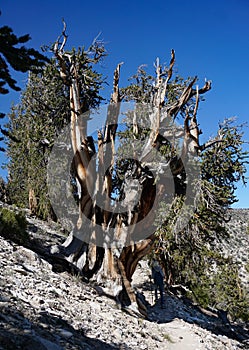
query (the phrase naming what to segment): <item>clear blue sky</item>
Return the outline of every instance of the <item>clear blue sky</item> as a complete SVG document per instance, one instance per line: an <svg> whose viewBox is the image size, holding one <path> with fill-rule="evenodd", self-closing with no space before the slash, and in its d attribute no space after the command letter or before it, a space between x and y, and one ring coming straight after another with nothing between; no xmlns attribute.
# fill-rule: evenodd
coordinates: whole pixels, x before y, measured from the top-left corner
<svg viewBox="0 0 249 350"><path fill-rule="evenodd" d="M120 1L45 0L1 0L0 7L2 14L0 18L0 26L9 25L18 36L29 33L32 38L28 45L38 49L44 44L49 44L55 41L62 29L62 17L66 20L69 34L68 47L76 46L89 45L99 32L106 45L108 55L103 64L103 70L111 84L113 71L117 63L123 61L121 84L126 82L128 77L134 73L139 65L144 64L152 66L157 56L162 62L169 63L170 51L174 47L176 54L176 68L183 77L198 75L201 86L205 78L212 80L213 84L212 90L206 94L206 101L201 104L199 111L199 121L204 132L206 138L215 134L218 123L226 117L237 116L239 123L249 121L249 0L214 0L202 1L198 0ZM1 111L8 113L12 101L19 102L20 93L12 93L6 96L1 96ZM237 194L240 200L236 206L248 208L249 187L243 187L238 190ZM26 76L22 74L16 74L20 87L26 82ZM245 128L245 139L249 140L249 130ZM109 96L111 89L111 85L104 95ZM2 155L0 161L4 161Z"/></svg>

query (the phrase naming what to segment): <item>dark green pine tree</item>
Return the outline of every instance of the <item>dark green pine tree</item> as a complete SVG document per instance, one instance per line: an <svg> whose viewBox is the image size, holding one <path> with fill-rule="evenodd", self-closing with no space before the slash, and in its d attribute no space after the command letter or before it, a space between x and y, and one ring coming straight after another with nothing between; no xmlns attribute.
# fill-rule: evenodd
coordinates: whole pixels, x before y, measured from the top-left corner
<svg viewBox="0 0 249 350"><path fill-rule="evenodd" d="M52 214L47 193L46 180L46 168L49 154L53 145L54 139L68 120L69 112L69 107L67 93L63 85L53 62L50 63L38 74L30 73L26 88L22 95L21 103L17 106L13 106L11 112L8 116L9 120L5 132L7 148L7 154L9 161L7 166L9 177L7 186L8 192L8 200L12 203L25 207L30 207L33 213L45 219Z"/></svg>
<svg viewBox="0 0 249 350"><path fill-rule="evenodd" d="M8 26L4 26L0 28L0 94L7 94L10 88L16 91L20 91L20 87L18 87L16 80L12 77L10 69L22 72L26 72L30 70L37 71L43 67L44 63L48 61L48 58L43 55L36 50L32 48L27 48L24 44L28 42L31 38L29 34L23 35L18 37L14 34L12 29ZM0 126L0 131L6 135L7 131ZM0 119L4 118L5 114L0 112ZM0 151L5 152L5 147L1 146ZM4 137L0 136L0 142L4 142Z"/></svg>
<svg viewBox="0 0 249 350"><path fill-rule="evenodd" d="M8 26L4 26L0 28L0 94L6 94L9 92L8 87L12 89L16 91L21 91L20 87L17 86L17 82L12 78L9 68L11 67L14 71L26 72L30 70L30 69L35 70L41 68L48 59L36 50L32 48L28 48L23 45L28 42L31 38L29 34L24 35L19 37L14 34L12 29ZM4 86L6 85L9 87Z"/></svg>

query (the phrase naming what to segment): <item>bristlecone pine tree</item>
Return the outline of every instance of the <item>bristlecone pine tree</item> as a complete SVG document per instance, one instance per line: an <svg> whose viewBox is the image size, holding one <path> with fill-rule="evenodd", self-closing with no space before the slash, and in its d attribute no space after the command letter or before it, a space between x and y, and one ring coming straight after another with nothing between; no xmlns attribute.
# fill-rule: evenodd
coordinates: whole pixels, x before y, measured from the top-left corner
<svg viewBox="0 0 249 350"><path fill-rule="evenodd" d="M146 307L135 293L131 286L132 277L138 263L152 248L155 238L155 233L151 232L146 238L138 240L139 234L143 237L142 232L136 232L136 238L132 239L133 232L129 229L129 225L134 225L148 216L147 224L149 227L155 219L157 213L150 213L155 201L167 195L167 189L154 178L149 170L150 159L154 149L166 148L171 146L167 142L169 131L166 126L169 117L174 121L180 112L184 118L183 139L181 157L172 148L165 151L166 157L170 155L169 167L175 181L175 186L184 192L184 184L186 177L184 170L184 163L190 155L195 155L221 140L217 139L205 145L200 145L199 140L200 131L197 120L197 115L199 96L211 89L211 83L207 81L202 89L194 88L197 78L190 79L187 84L175 84L175 91L172 92L172 86L170 82L175 61L175 54L172 50L169 68L162 68L158 60L156 64L156 77L151 84L139 91L139 86L134 85L122 91L119 87L120 63L115 70L113 92L106 119L106 123L103 131L99 130L98 141L98 154L93 163L93 158L96 154L95 146L91 138L87 133L87 115L84 119L80 97L81 82L83 71L79 72L75 63L74 54L70 54L64 51L67 38L64 30L61 38L54 44L54 52L60 69L60 73L65 85L69 87L71 111L71 140L74 154L73 163L74 175L80 189L81 196L79 200L79 217L76 227L65 243L61 251L66 259L76 265L84 277L91 279L96 279L106 292L113 295L126 307L146 315ZM155 112L151 121L149 128L143 131L148 137L149 142L145 145L143 153L135 162L131 160L126 165L127 172L122 171L123 183L130 177L137 179L141 188L140 199L135 209L120 214L98 206L90 193L100 194L104 204L108 202L115 188L119 186L119 198L126 195L129 201L129 191L117 183L115 160L115 143L117 136L118 119L120 110L120 103L128 93L133 94L133 101L145 102L151 106ZM102 233L112 229L116 238L127 235L125 242L131 242L112 248L105 241L100 245L94 244L98 239L98 227L102 228ZM134 113L132 124L132 137L136 138L140 136L139 123ZM109 142L112 146L107 151L105 147ZM112 164L106 172L105 164ZM90 238L84 239L90 233Z"/></svg>
<svg viewBox="0 0 249 350"><path fill-rule="evenodd" d="M105 54L104 46L96 40L87 52L83 49L65 51L67 37L64 29L62 35L53 46L55 57L39 74L30 74L26 90L23 94L21 105L12 109L6 131L9 162L9 181L7 185L7 193L11 201L19 205L29 206L33 213L43 218L48 218L51 212L46 181L47 167L49 162L49 193L55 213L71 232L67 240L53 256L56 266L63 265L78 272L85 279L96 280L105 292L114 296L128 310L146 315L146 307L131 285L133 275L139 260L153 250L164 265L168 283L181 283L193 289L199 286L199 270L204 277L208 261L221 261L219 256L211 255L206 248L222 230L225 209L234 202L235 183L243 177L245 173L242 133L229 122L221 126L216 138L200 145L200 132L197 115L200 96L211 89L209 81L200 90L197 85L197 78L190 78L185 81L178 77L172 78L176 54L172 51L169 67L162 67L157 59L155 66L156 72L155 77L147 74L143 67L139 68L130 85L124 88L119 87L121 63L115 69L113 89L110 104L106 110L106 118L95 135L89 134L90 113L84 113L99 106L101 101L100 91L104 78L93 69ZM187 202L190 182L196 182L201 194L193 215L182 229L175 230L176 226L186 222L185 215L193 204ZM186 165L191 158L197 158L200 172L186 173ZM123 102L131 101L135 104L125 114L125 119L120 121ZM161 208L163 225L157 227L159 210L153 208ZM68 122L70 131L64 140L64 128ZM124 211L117 210L123 202L129 204ZM61 174L66 168L68 172L66 181ZM69 147L73 150L71 158L66 156ZM187 275L189 271L194 272L192 276ZM73 197L73 202L67 199ZM78 206L75 212L75 202Z"/></svg>
<svg viewBox="0 0 249 350"><path fill-rule="evenodd" d="M173 232L174 224L180 214L184 196L175 196L167 217L156 233L156 239L153 252L150 254L159 260L164 268L167 284L174 291L185 295L204 307L210 306L217 309L221 308L227 311L232 319L247 321L249 316L248 310L249 302L248 288L239 275L240 264L232 257L220 249L220 242L230 238L227 223L231 217L230 206L238 200L235 195L236 185L239 180L246 185L246 164L248 164L248 152L243 150L243 136L246 125L235 125L235 118L230 118L220 124L217 136L222 142L213 143L211 147L206 147L200 155L199 159L201 171L201 177L199 183L199 200L192 217L180 232ZM165 215L166 207L162 205L162 215Z"/></svg>

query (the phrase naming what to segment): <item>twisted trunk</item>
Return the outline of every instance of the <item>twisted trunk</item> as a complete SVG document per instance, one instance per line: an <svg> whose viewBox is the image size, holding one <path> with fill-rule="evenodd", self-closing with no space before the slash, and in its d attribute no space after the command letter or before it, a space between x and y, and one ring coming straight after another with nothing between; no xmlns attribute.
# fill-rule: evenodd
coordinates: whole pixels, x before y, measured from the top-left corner
<svg viewBox="0 0 249 350"><path fill-rule="evenodd" d="M155 213L150 213L153 204L159 200L164 189L162 184L156 194L155 181L145 169L138 164L134 174L143 173L143 177L139 176L141 194L137 210L127 210L124 214L110 210L110 196L112 192L112 181L114 168L115 142L121 102L119 88L120 63L116 69L114 75L114 83L110 106L107 111L106 124L103 132L98 131L98 152L97 156L92 138L87 136L87 121L82 118L80 103L80 88L78 80L78 73L72 57L65 55L63 50L66 40L66 36L64 31L62 44L57 43L54 48L65 84L69 85L71 109L71 139L74 153L73 164L74 171L81 194L79 204L79 217L74 230L63 245L63 252L65 259L76 265L84 278L96 280L105 293L112 295L119 300L124 307L130 307L134 311L146 315L146 307L136 295L131 285L132 277L138 263L152 248L155 238L154 231L145 239L142 233L143 227L136 231L136 239L134 239L134 225L148 216L146 223L148 227L155 219ZM158 147L159 130L164 120L160 113L164 105L168 82L171 77L175 59L173 50L166 80L162 78L162 73L158 60L157 67L157 76L156 93L152 104L157 108L157 113L151 123L150 134L140 161L146 163L151 157L151 149ZM189 150L195 150L199 148L199 131L196 119L196 113L198 105L198 90L193 90L194 79L186 88L178 100L168 108L166 114L174 118L182 107L186 104L193 95L197 95L194 115L190 118L187 113L185 121L184 140L182 158L186 157ZM171 164L171 170L175 177L182 172L183 162L178 160L177 164ZM133 120L133 131L138 131L136 120ZM206 85L199 93L203 93L211 87ZM100 195L102 204L100 208L98 200ZM117 244L110 245L108 239ZM128 190L127 201L131 200ZM141 233L142 240L137 239Z"/></svg>

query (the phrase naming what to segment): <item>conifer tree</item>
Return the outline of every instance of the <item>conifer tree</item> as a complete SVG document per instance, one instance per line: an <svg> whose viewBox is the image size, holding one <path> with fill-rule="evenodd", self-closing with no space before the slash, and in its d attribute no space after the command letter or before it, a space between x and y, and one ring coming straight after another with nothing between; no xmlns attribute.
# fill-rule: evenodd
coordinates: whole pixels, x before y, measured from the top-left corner
<svg viewBox="0 0 249 350"><path fill-rule="evenodd" d="M64 84L56 66L56 62L52 60L38 72L30 72L28 82L26 88L23 92L20 104L12 107L8 123L3 131L7 146L7 155L10 160L8 164L9 181L8 186L9 201L16 204L30 208L33 213L40 217L45 219L51 216L55 219L55 216L49 202L47 186L47 163L54 141L58 136L65 125L67 125L70 119L70 105L69 90L68 86ZM102 99L99 94L102 83L101 75L94 71L93 67L93 63L84 49L71 50L79 70L84 72L84 77L82 74L82 86L80 99L82 104L82 110L86 111L90 108L96 107Z"/></svg>
<svg viewBox="0 0 249 350"><path fill-rule="evenodd" d="M28 48L23 45L28 42L31 38L29 34L24 35L19 37L14 34L12 29L8 26L4 26L0 28L0 94L6 94L9 92L8 88L10 88L16 91L21 91L20 87L18 87L16 82L11 75L9 68L10 67L14 70L22 72L26 72L30 70L30 69L35 70L41 68L48 59L43 55L36 50L32 48ZM5 88L6 83L9 86Z"/></svg>
<svg viewBox="0 0 249 350"><path fill-rule="evenodd" d="M16 81L11 75L10 68L16 71L25 72L30 70L35 71L39 71L44 64L49 59L43 55L36 50L32 48L28 48L22 44L27 43L31 38L29 34L23 35L18 37L9 26L0 27L0 95L8 93L10 88L16 91L20 91L21 90ZM0 126L0 131L3 135L8 136L8 131ZM0 119L4 118L5 114L0 112ZM0 151L4 152L6 148L1 146ZM4 141L4 137L0 136L0 142Z"/></svg>
<svg viewBox="0 0 249 350"><path fill-rule="evenodd" d="M202 88L197 87L197 77L184 80L178 77L172 78L176 54L172 49L169 67L163 67L157 59L155 66L155 76L148 75L142 66L127 87L120 88L121 63L117 67L114 73L113 91L104 124L98 131L98 137L96 141L86 132L90 114L83 113L100 105L101 99L102 76L95 71L95 66L105 55L104 46L95 41L88 51L82 49L65 51L67 36L64 29L62 35L53 46L55 59L38 74L30 74L27 88L23 94L22 103L12 110L7 130L10 179L9 190L12 201L30 206L36 214L46 218L50 210L45 176L48 159L56 138L66 124L70 123L70 144L73 150L71 173L73 185L77 183L76 196L79 211L72 230L67 240L59 250L58 262L73 264L83 279L94 279L102 285L104 291L115 296L123 306L146 315L146 306L131 287L132 277L138 262L154 248L154 254L163 262L169 284L179 283L191 289L199 299L201 294L206 304L210 299L209 283L204 278L210 264L225 262L220 255L212 250L212 243L226 232L224 225L228 208L235 201L234 190L238 181L245 181L245 166L248 154L242 151L243 131L227 121L220 127L216 137L203 144L199 143L201 132L197 118L198 107L202 96L211 89L211 83L206 81ZM141 186L140 199L135 207L124 212L115 212L120 200L131 199L133 179ZM133 101L137 107L134 112L126 115L127 126L124 130L118 131L118 121L121 101ZM199 190L198 200L191 209L192 216L185 220L190 204L186 201L189 182L195 183ZM185 162L189 156L198 158L200 173L196 179L185 171ZM142 231L148 227L140 227L141 240L136 238L130 226L138 223L148 216L151 230L145 239ZM156 223L156 213L149 214L156 199L160 200L163 223L157 230L150 225ZM68 209L65 198L65 189L61 183L54 188L59 195L58 206ZM174 193L170 192L160 180L170 174L173 179ZM122 241L116 238L117 246L109 247L109 228L115 237L122 237ZM62 157L54 161L55 175L63 168ZM155 152L163 156L163 162L153 163ZM143 152L134 147L134 140L140 140ZM150 126L141 127L141 119L150 120ZM138 154L135 160L127 157L131 150ZM101 196L104 206L99 208L97 202ZM183 127L179 130L175 125L176 119ZM150 106L148 110L140 109L139 105ZM118 152L123 156L116 162ZM201 280L205 288L199 290ZM148 168L156 167L154 174ZM110 202L112 211L107 209ZM149 115L150 107L154 111ZM111 164L107 170L105 164ZM218 274L213 280L219 280ZM180 143L178 135L182 138Z"/></svg>

